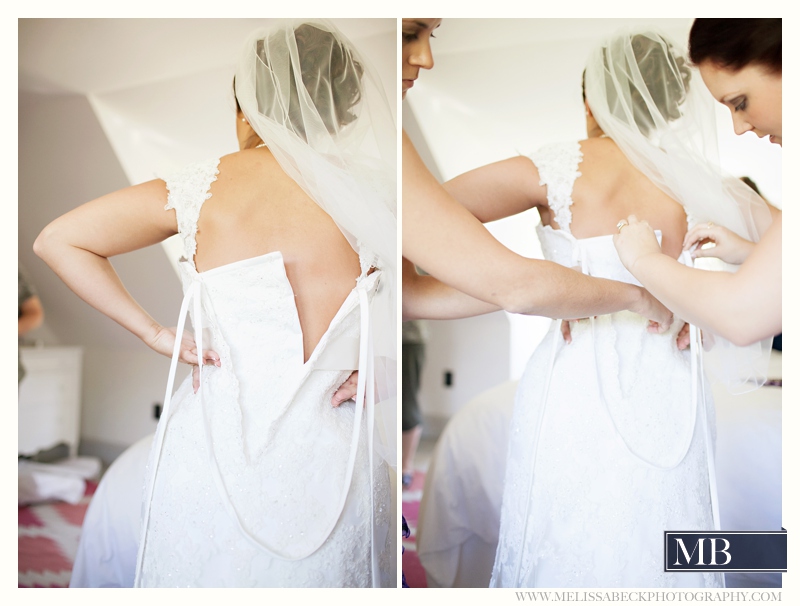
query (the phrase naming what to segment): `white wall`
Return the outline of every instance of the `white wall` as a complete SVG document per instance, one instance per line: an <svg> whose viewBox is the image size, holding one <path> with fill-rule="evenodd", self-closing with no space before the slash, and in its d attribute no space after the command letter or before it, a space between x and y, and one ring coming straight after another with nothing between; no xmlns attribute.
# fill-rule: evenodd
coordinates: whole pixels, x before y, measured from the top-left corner
<svg viewBox="0 0 800 606"><path fill-rule="evenodd" d="M508 345L510 325L504 312L497 312L473 318L449 321L426 321L428 335L420 391L420 409L423 415L423 434L427 436L438 436L448 419L473 397L508 378L509 374L510 352ZM444 374L447 370L453 373L451 386L445 386Z"/></svg>
<svg viewBox="0 0 800 606"><path fill-rule="evenodd" d="M32 251L33 240L47 223L82 203L129 184L86 98L76 94L44 94L22 91L19 98L19 129L20 135L18 257L41 299L45 313L44 326L26 336L28 340L44 346L56 345L79 346L84 350L81 403L81 452L100 456L108 462L126 447L154 429L151 412L152 402L163 400L168 360L151 351L133 335L80 300ZM156 320L167 325L174 324L181 298L180 286L161 247L151 247L112 259L112 263L129 291Z"/></svg>
<svg viewBox="0 0 800 606"><path fill-rule="evenodd" d="M104 443L114 445L130 445L148 433L155 431L156 421L153 416L153 403L163 404L168 375L170 360L153 352L145 347L124 350L99 346L85 348L84 357L84 396L81 423L81 438L96 443ZM189 373L189 365L180 365L177 372L176 385Z"/></svg>

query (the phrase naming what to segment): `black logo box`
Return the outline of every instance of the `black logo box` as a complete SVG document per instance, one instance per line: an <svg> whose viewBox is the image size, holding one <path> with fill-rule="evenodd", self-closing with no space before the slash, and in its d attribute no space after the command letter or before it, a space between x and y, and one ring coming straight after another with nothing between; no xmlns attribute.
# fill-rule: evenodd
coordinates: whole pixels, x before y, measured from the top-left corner
<svg viewBox="0 0 800 606"><path fill-rule="evenodd" d="M787 572L787 531L783 528L779 531L664 531L664 572Z"/></svg>

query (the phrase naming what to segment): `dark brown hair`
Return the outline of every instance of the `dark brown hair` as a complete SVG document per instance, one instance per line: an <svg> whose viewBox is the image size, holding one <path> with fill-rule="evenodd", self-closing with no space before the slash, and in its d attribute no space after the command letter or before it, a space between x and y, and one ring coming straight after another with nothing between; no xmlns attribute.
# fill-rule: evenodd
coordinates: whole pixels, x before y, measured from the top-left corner
<svg viewBox="0 0 800 606"><path fill-rule="evenodd" d="M358 117L351 110L361 101L361 79L364 70L360 62L351 56L351 49L336 38L333 33L318 28L310 24L302 24L295 29L295 39L300 60L302 80L306 89L316 104L317 109L328 131L332 134ZM301 135L306 136L302 124L299 96L292 66L290 65L290 83L288 116L294 127ZM323 78L330 80L332 97L315 97L313 93L318 81ZM258 40L256 50L265 63L264 40ZM234 97L237 112L241 110L235 92L235 78L233 79ZM259 111L267 111L260 105L263 101L259 100Z"/></svg>
<svg viewBox="0 0 800 606"><path fill-rule="evenodd" d="M748 177L747 176L743 176L739 179L747 185L758 194L761 195L761 193L758 187L754 181Z"/></svg>
<svg viewBox="0 0 800 606"><path fill-rule="evenodd" d="M363 66L351 56L350 50L330 32L319 29L309 24L303 24L294 31L302 70L302 79L310 95L320 78L328 78L331 83L332 98L315 98L317 109L325 122L329 132L335 132L337 128L347 125L357 117L351 110L361 99L361 78L363 74ZM328 123L332 112L338 124ZM318 66L328 64L328 70L320 70ZM292 91L293 101L296 95L296 89Z"/></svg>
<svg viewBox="0 0 800 606"><path fill-rule="evenodd" d="M737 71L751 64L764 66L774 73L782 73L782 19L746 19L742 18L714 19L699 18L694 20L689 37L689 57L696 66L706 61Z"/></svg>
<svg viewBox="0 0 800 606"><path fill-rule="evenodd" d="M659 35L657 41L648 35L639 34L631 36L631 45L638 67L649 93L659 112L667 122L681 117L680 105L683 101L691 79L691 73L683 57L674 53L672 45ZM656 124L644 99L635 86L630 84L631 104L634 110L634 118L641 132L647 135ZM661 44L665 45L668 52L649 52ZM585 69L582 78L582 86L583 100L586 101L585 88ZM665 67L665 61L671 65Z"/></svg>

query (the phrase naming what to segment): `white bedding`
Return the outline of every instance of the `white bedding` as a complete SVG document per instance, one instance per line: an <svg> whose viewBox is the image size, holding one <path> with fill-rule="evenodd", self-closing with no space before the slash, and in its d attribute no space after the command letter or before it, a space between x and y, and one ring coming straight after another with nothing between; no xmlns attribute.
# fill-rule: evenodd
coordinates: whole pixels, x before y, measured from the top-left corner
<svg viewBox="0 0 800 606"><path fill-rule="evenodd" d="M133 587L140 529L141 506L145 469L153 437L149 435L130 447L113 462L103 477L88 508L84 522L69 587Z"/></svg>
<svg viewBox="0 0 800 606"><path fill-rule="evenodd" d="M437 442L426 477L417 525L417 550L430 587L488 587L497 541L507 442L516 382L509 381L478 395L451 419ZM781 529L781 388L765 387L747 394L732 396L722 388L714 388L717 422L716 458L721 527L730 530L768 530ZM769 587L780 580L754 574L748 579L726 575L730 586L746 586L750 583ZM781 378L781 354L773 351L770 378Z"/></svg>

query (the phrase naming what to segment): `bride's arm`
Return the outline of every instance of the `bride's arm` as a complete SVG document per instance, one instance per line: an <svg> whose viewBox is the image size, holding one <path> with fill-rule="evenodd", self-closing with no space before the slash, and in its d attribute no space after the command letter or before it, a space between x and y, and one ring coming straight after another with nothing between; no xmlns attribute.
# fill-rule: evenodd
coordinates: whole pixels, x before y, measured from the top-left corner
<svg viewBox="0 0 800 606"><path fill-rule="evenodd" d="M164 181L154 180L112 193L85 204L54 220L40 234L34 244L34 250L73 291L86 302L133 333L154 350L171 357L175 332L160 325L137 303L123 285L108 258L115 255L139 249L162 241L177 232L175 210L164 211L168 193ZM198 360L191 339L183 339L180 355L181 361L194 364Z"/></svg>
<svg viewBox="0 0 800 606"><path fill-rule="evenodd" d="M672 321L672 314L641 288L609 280L589 277L551 262L523 258L500 244L477 219L446 192L427 169L405 133L403 134L403 255L412 262L451 287L511 312L559 318L577 318L629 309L659 323L664 331Z"/></svg>
<svg viewBox="0 0 800 606"><path fill-rule="evenodd" d="M713 331L737 345L746 345L780 333L782 321L781 286L781 246L782 218L776 214L776 219L736 273L706 271L690 268L661 253L650 226L632 216L628 219L629 223L614 239L622 261L632 274L656 297L681 317L694 325Z"/></svg>
<svg viewBox="0 0 800 606"><path fill-rule="evenodd" d="M545 186L539 184L540 180L538 170L530 158L518 156L480 167L459 175L443 184L444 189L463 206L483 223L489 222L517 214L534 207L547 204L547 191Z"/></svg>

